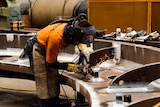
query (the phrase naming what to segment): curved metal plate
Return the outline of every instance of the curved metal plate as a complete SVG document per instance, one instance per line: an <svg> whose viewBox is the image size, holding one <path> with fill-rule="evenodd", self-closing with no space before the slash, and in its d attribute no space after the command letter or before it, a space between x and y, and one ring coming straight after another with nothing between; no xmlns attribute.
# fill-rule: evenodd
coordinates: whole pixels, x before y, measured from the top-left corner
<svg viewBox="0 0 160 107"><path fill-rule="evenodd" d="M90 63L89 61L90 65L90 66L94 66L99 63L113 57L114 47L105 47L107 48L102 48L97 50L90 54Z"/></svg>
<svg viewBox="0 0 160 107"><path fill-rule="evenodd" d="M110 84L110 86L114 86L125 87L123 86L130 87L135 86L136 84L141 86L145 86L149 84L151 82L159 78L160 78L160 62L156 62L158 63L153 63L145 65L142 67L129 71L120 75L113 79L113 80Z"/></svg>
<svg viewBox="0 0 160 107"><path fill-rule="evenodd" d="M128 106L129 107L159 107L158 104L160 101L160 97L156 97L148 99L143 99L135 103Z"/></svg>

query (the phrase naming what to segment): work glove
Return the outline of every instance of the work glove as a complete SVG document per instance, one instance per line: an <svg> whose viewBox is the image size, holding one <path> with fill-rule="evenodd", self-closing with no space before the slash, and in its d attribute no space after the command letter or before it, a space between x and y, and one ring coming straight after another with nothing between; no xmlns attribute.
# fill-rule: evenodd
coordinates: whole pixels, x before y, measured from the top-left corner
<svg viewBox="0 0 160 107"><path fill-rule="evenodd" d="M68 64L67 70L71 72L77 72L78 73L83 72L83 66L78 64Z"/></svg>
<svg viewBox="0 0 160 107"><path fill-rule="evenodd" d="M84 44L81 43L77 45L77 47L79 50L81 55L84 55L87 61L88 63L90 58L90 53L93 52L93 46L92 45L89 47L88 48L86 44Z"/></svg>

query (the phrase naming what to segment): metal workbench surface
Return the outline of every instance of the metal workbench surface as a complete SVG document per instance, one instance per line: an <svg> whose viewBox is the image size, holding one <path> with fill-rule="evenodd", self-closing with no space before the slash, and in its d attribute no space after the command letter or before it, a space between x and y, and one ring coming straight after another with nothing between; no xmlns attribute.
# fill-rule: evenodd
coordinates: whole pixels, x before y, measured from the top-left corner
<svg viewBox="0 0 160 107"><path fill-rule="evenodd" d="M102 69L99 73L99 77L97 78L93 78L91 77L88 79L85 78L87 77L81 74L73 73L65 71L59 71L61 77L62 83L70 86L76 91L80 93L84 96L91 106L92 107L116 107L121 104L118 104L117 106L116 99L116 91L115 93L111 93L107 92L107 89L112 80L112 78L111 77L120 75L132 69L143 66L142 64L135 63L131 61L126 60L122 60L120 65L115 65L110 62L109 63L109 59L108 62L104 62L101 66L103 66L103 70ZM29 66L28 59L19 59L19 54L15 54L14 56L5 56L1 55L0 64L1 76L7 76L12 77L19 78L32 79L34 80L32 71L30 70ZM142 91L134 92L135 91L126 92L122 92L122 96L127 95L131 95L132 99L132 101L131 103L127 103L128 106L138 102L142 101L146 99L151 99L155 98L160 97L160 93L157 90L152 92L143 92L143 89ZM104 68L105 64L106 66L106 68ZM13 72L17 74L12 74ZM139 88L140 90L144 88ZM16 75L18 74L22 74L20 75ZM157 83L156 81L154 84Z"/></svg>

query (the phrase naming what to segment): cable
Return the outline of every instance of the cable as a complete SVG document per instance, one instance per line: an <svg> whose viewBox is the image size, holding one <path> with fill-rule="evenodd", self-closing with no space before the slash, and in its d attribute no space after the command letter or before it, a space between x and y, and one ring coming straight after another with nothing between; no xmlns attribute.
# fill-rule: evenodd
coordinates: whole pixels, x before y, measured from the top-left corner
<svg viewBox="0 0 160 107"><path fill-rule="evenodd" d="M69 99L63 86L62 84L61 86L66 98Z"/></svg>
<svg viewBox="0 0 160 107"><path fill-rule="evenodd" d="M76 98L76 91L75 94L75 99L69 99L64 88L62 84L60 84L65 95L64 96L69 100L75 100ZM71 63L75 63L73 62L80 56L78 55L71 61ZM65 70L61 70L60 76L61 75L65 72Z"/></svg>
<svg viewBox="0 0 160 107"><path fill-rule="evenodd" d="M63 5L62 12L62 18L64 16L64 12L66 4L68 0L65 0Z"/></svg>

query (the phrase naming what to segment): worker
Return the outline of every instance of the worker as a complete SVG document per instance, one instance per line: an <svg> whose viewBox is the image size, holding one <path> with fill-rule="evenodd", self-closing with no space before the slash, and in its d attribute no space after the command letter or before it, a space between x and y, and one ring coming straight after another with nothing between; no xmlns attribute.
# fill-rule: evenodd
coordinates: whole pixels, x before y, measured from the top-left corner
<svg viewBox="0 0 160 107"><path fill-rule="evenodd" d="M37 95L39 100L38 101L38 107L60 107L60 102L59 97L60 91L59 76L58 69L63 69L72 72L79 72L78 69L79 65L70 63L61 63L57 61L57 57L61 49L62 49L71 44L74 45L87 44L87 45L92 42L96 33L96 31L93 25L88 22L86 17L84 14L80 14L79 16L69 21L57 21L56 23L52 23L47 26L39 31L37 32L36 36L33 37L33 41L34 41L32 53L33 57L33 68L34 76L36 84Z"/></svg>

